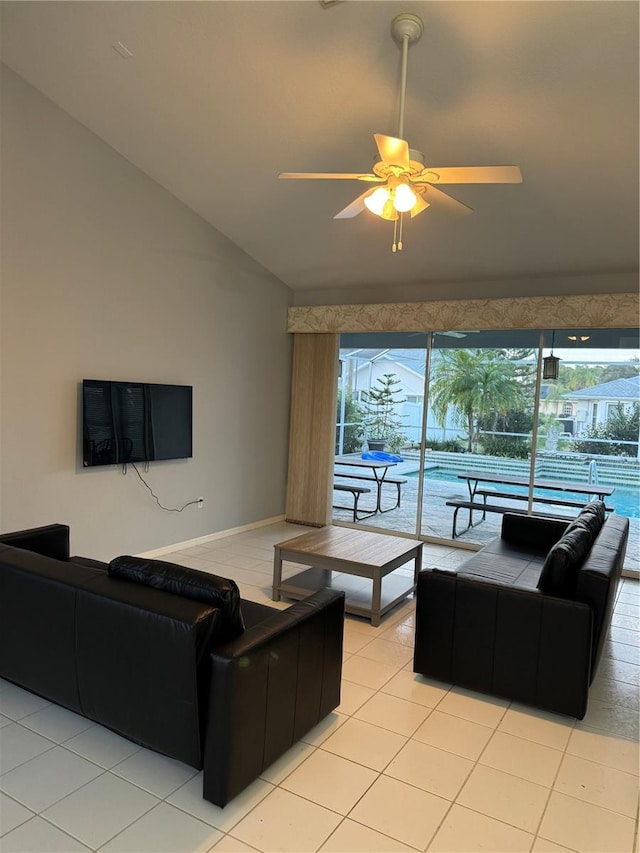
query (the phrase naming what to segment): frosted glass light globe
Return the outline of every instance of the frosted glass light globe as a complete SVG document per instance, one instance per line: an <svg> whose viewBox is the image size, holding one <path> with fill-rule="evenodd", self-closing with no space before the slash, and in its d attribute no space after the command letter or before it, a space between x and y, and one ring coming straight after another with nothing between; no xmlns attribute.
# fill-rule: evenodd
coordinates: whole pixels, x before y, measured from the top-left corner
<svg viewBox="0 0 640 853"><path fill-rule="evenodd" d="M404 183L400 183L396 188L395 193L394 206L398 212L408 212L413 208L416 202L416 195L408 185Z"/></svg>
<svg viewBox="0 0 640 853"><path fill-rule="evenodd" d="M384 187L378 187L372 194L364 199L365 206L373 213L381 217L385 205L389 199L390 195L389 190Z"/></svg>

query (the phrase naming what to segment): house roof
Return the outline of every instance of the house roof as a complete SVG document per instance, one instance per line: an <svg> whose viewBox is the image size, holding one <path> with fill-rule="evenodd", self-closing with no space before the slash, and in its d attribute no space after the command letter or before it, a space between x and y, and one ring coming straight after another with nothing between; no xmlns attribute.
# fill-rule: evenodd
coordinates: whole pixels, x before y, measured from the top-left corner
<svg viewBox="0 0 640 853"><path fill-rule="evenodd" d="M341 350L341 357L345 355L358 359L364 365L370 361L381 362L387 362L389 365L387 372L394 372L394 364L400 364L406 368L423 377L425 374L425 351L416 349L394 349L389 351L382 349L362 349L360 350Z"/></svg>
<svg viewBox="0 0 640 853"><path fill-rule="evenodd" d="M2 59L6 65L183 202L297 292L347 288L355 302L366 288L393 290L428 287L429 298L512 296L633 290L638 262L638 4L621 1L563 3L485 2L341 2L170 2L156 3L1 2ZM281 181L280 171L367 173L373 164L374 133L397 135L401 52L390 36L390 22L401 11L420 15L425 33L410 49L403 135L431 167L514 164L523 169L522 185L447 185L444 189L475 211L462 219L437 203L404 225L404 251L391 253L393 226L365 211L351 220L332 217L368 187L354 180ZM167 251L190 251L177 243Z"/></svg>
<svg viewBox="0 0 640 853"><path fill-rule="evenodd" d="M640 400L640 376L630 378L622 378L613 380L593 386L568 393L565 395L567 399L585 399L608 398L623 400Z"/></svg>

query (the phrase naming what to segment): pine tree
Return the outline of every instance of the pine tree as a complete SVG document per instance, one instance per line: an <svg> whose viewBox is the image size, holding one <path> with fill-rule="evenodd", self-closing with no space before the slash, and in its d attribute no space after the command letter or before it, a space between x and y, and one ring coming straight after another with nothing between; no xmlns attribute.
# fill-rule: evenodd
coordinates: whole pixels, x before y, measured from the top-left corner
<svg viewBox="0 0 640 853"><path fill-rule="evenodd" d="M406 442L406 437L401 429L402 423L402 417L397 411L397 406L405 402L405 398L397 398L396 395L401 393L399 388L401 384L395 373L388 373L377 379L375 384L367 391L363 393L363 407L365 415L364 420L367 431L367 439L383 441L392 452L396 452Z"/></svg>

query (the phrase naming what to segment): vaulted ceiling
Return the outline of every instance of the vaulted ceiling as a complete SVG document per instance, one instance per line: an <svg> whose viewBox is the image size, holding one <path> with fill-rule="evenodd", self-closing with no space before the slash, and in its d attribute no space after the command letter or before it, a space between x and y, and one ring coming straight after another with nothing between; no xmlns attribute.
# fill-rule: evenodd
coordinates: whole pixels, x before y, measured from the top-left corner
<svg viewBox="0 0 640 853"><path fill-rule="evenodd" d="M222 2L2 2L2 59L7 65L217 228L293 289L553 275L632 271L638 268L638 4L634 2L362 2L335 2ZM424 37L410 49L404 137L435 166L515 164L522 168L523 185L462 185L446 189L475 211L462 219L434 206L406 225L403 253L391 254L393 225L365 212L351 220L333 220L334 215L364 190L357 181L279 181L279 171L370 171L375 150L372 134L397 135L400 49L390 36L390 22L400 11L418 14L424 22Z"/></svg>

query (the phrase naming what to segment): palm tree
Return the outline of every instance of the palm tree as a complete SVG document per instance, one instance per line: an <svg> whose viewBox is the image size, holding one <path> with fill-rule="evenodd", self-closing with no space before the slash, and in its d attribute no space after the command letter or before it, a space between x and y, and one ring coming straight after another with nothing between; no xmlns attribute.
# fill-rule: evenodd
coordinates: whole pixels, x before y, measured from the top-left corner
<svg viewBox="0 0 640 853"><path fill-rule="evenodd" d="M603 371L602 367L583 364L577 364L572 367L567 367L563 370L564 365L560 365L560 385L565 387L568 391L572 391L594 386L602 381L601 376Z"/></svg>
<svg viewBox="0 0 640 853"><path fill-rule="evenodd" d="M440 360L435 365L431 382L430 397L436 418L443 426L450 406L455 406L456 418L460 424L466 427L468 435L468 451L473 452L477 439L477 422L480 417L492 416L496 419L522 404L523 388L516 378L516 370L513 362L495 350L440 350Z"/></svg>

